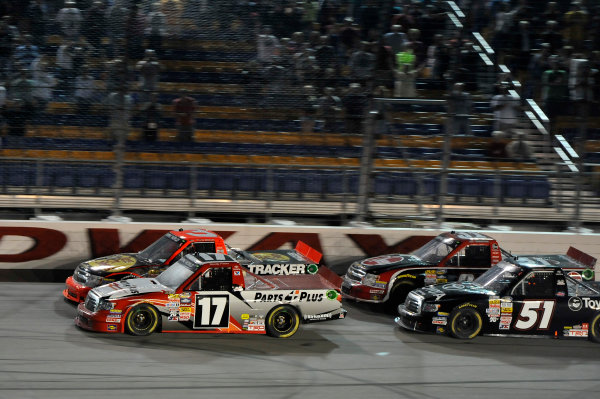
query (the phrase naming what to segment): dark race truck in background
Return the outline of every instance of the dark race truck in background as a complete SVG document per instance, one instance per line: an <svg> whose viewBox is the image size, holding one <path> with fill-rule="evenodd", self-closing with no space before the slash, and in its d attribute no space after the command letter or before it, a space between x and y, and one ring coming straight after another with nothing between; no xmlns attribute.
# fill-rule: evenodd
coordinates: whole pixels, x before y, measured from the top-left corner
<svg viewBox="0 0 600 399"><path fill-rule="evenodd" d="M347 299L384 305L387 310L395 312L399 304L403 303L408 293L413 289L433 284L472 281L491 267L503 260L515 261L516 257L501 248L494 238L478 232L454 232L442 233L420 248L409 254L391 254L374 257L355 262L349 267L342 284L342 295ZM567 269L572 269L580 278L591 279L594 273L590 270L594 266L596 259L571 247L566 255L522 255L517 258L525 261L530 260L535 262L561 266Z"/></svg>
<svg viewBox="0 0 600 399"><path fill-rule="evenodd" d="M144 277L156 277L167 268L188 254L201 253L216 253L229 255L253 273L263 275L316 274L322 267L319 263L322 257L321 253L304 243L299 241L294 249L246 251L229 247L221 236L211 231L200 229L192 230L174 230L167 233L142 251L135 253L126 253L111 255L83 262L76 267L73 275L67 278L63 295L66 299L76 302L83 302L90 289L105 284L124 279Z"/></svg>
<svg viewBox="0 0 600 399"><path fill-rule="evenodd" d="M423 287L410 292L404 304L399 306L396 321L403 328L416 331L446 334L462 339L471 339L480 334L498 335L547 336L557 338L588 338L595 342L600 342L600 282L582 281L575 272L542 262L526 262L519 264L502 261L472 282L449 283Z"/></svg>

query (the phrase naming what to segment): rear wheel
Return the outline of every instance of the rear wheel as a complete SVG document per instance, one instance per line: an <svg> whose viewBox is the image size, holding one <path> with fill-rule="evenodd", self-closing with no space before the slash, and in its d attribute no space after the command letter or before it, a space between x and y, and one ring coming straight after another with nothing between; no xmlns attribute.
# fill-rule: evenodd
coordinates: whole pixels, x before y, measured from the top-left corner
<svg viewBox="0 0 600 399"><path fill-rule="evenodd" d="M157 310L153 306L146 304L141 304L134 307L128 314L126 318L126 325L127 331L133 335L142 336L151 334L158 329L160 317Z"/></svg>
<svg viewBox="0 0 600 399"><path fill-rule="evenodd" d="M466 305L462 305L462 309L460 306L456 308L450 313L449 326L450 333L453 337L461 339L471 339L475 337L480 333L482 326L482 318L478 311L473 307Z"/></svg>
<svg viewBox="0 0 600 399"><path fill-rule="evenodd" d="M279 305L270 312L267 318L266 330L268 335L280 338L286 338L291 336L296 333L299 328L300 322L300 318L298 312L293 307L284 305Z"/></svg>
<svg viewBox="0 0 600 399"><path fill-rule="evenodd" d="M590 340L596 343L600 343L600 313L599 313L594 316L594 317L591 322L589 328L590 328L589 332L589 336Z"/></svg>

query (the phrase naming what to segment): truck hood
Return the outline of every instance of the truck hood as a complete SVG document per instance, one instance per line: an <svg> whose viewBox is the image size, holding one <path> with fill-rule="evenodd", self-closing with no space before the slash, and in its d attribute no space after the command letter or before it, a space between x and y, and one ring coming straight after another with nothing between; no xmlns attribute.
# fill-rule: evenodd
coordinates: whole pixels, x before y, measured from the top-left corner
<svg viewBox="0 0 600 399"><path fill-rule="evenodd" d="M117 299L129 296L157 292L171 292L171 289L159 283L156 279L150 278L140 278L138 279L129 279L104 285L93 289L94 293L100 297L111 299Z"/></svg>
<svg viewBox="0 0 600 399"><path fill-rule="evenodd" d="M139 258L138 253L125 253L119 254L111 255L94 259L81 263L80 268L91 273L92 274L104 277L112 273L117 273L125 271L133 267L141 265L146 265L149 263Z"/></svg>
<svg viewBox="0 0 600 399"><path fill-rule="evenodd" d="M459 283L446 283L423 287L415 290L413 292L423 297L427 300L432 299L436 301L442 300L457 299L461 297L469 297L469 299L475 299L475 297L487 297L495 295L495 293L484 288L477 284L470 282L463 282Z"/></svg>
<svg viewBox="0 0 600 399"><path fill-rule="evenodd" d="M428 266L433 264L424 261L416 256L405 254L388 254L362 260L359 264L365 269L367 273L375 274L379 274L389 270L414 266Z"/></svg>

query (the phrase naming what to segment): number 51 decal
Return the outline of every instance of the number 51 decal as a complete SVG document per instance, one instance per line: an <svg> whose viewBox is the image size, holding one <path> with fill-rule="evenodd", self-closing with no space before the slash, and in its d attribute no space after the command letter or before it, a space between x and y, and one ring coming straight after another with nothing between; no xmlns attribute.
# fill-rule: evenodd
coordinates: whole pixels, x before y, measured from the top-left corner
<svg viewBox="0 0 600 399"><path fill-rule="evenodd" d="M556 303L554 300L528 300L523 302L523 305L520 311L516 322L513 327L518 330L530 330L535 328L539 330L547 330L552 319Z"/></svg>

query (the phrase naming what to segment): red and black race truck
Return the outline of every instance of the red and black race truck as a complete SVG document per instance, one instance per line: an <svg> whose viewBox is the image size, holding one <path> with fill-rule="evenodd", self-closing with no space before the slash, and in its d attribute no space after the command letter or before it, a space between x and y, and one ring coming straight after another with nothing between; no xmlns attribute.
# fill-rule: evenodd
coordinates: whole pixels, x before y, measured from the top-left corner
<svg viewBox="0 0 600 399"><path fill-rule="evenodd" d="M260 275L277 275L316 274L321 268L319 263L322 257L321 253L304 243L299 241L294 249L246 251L229 247L220 235L204 229L172 230L143 250L136 253L126 253L111 255L83 262L76 267L73 275L67 278L63 295L66 299L76 302L83 302L89 290L95 287L123 279L145 277L155 277L188 254L201 253L216 253L230 256L251 272Z"/></svg>
<svg viewBox="0 0 600 399"><path fill-rule="evenodd" d="M452 232L442 233L420 248L409 254L393 254L383 255L354 262L347 271L342 284L342 295L347 299L384 305L388 310L393 311L403 302L410 291L417 288L434 284L472 281L502 260L515 261L515 256L502 249L494 238L478 232ZM560 266L567 270L572 269L583 279L591 279L594 275L592 269L597 259L571 247L566 255L521 255L517 257L523 261L529 259L551 265Z"/></svg>

